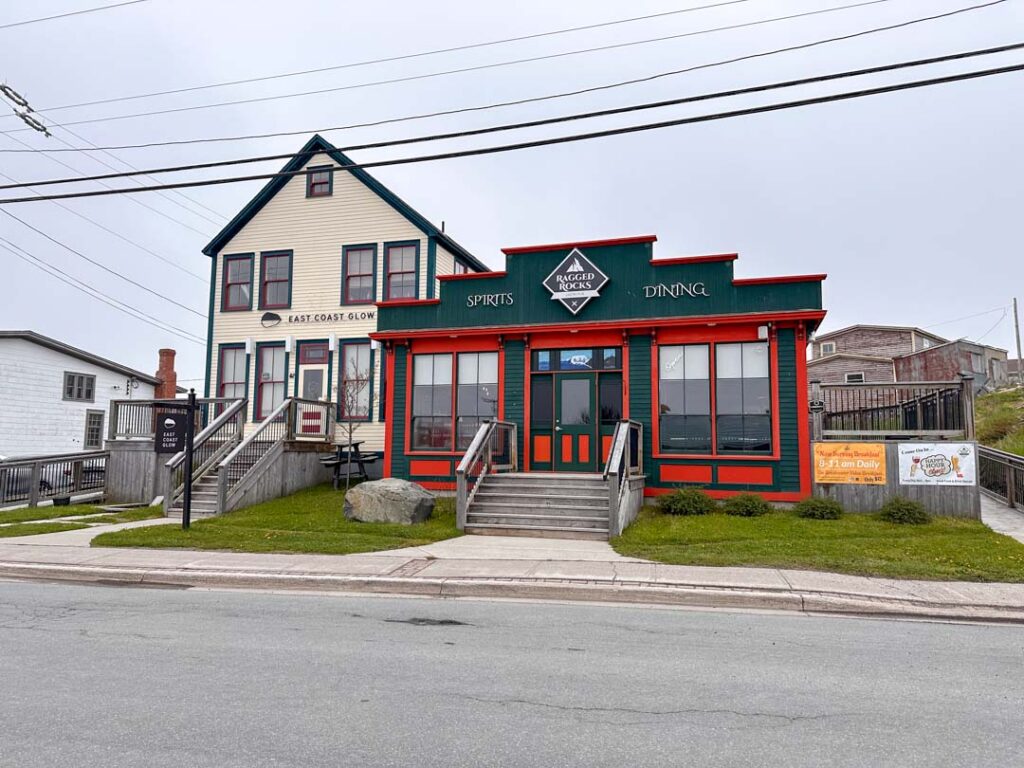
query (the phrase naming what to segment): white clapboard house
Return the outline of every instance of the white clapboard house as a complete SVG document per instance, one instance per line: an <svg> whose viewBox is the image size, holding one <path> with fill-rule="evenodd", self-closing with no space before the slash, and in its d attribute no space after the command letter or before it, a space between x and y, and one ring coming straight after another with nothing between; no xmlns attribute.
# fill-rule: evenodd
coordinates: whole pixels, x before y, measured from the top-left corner
<svg viewBox="0 0 1024 768"><path fill-rule="evenodd" d="M203 250L211 259L206 397L248 399L245 417L249 433L288 398L331 402L333 414L326 428L342 441L335 424L356 421L363 451L381 453L384 447L384 407L387 396L379 351L368 336L377 329L377 303L435 299L440 276L488 271L486 266L363 169L338 169L353 162L320 136L314 136L281 170L285 174L270 181ZM345 392L358 394L347 403Z"/></svg>
<svg viewBox="0 0 1024 768"><path fill-rule="evenodd" d="M65 453L102 449L111 400L152 399L159 381L155 376L141 372L35 332L13 330L0 332L0 399L5 405L0 411L0 457Z"/></svg>

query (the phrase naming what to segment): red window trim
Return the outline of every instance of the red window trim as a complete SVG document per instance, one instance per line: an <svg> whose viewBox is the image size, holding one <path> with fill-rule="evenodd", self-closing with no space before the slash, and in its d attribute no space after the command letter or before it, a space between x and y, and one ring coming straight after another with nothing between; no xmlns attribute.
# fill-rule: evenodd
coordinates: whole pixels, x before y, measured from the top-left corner
<svg viewBox="0 0 1024 768"><path fill-rule="evenodd" d="M254 254L237 254L225 256L222 268L222 294L221 311L248 311L252 309L252 291L254 271ZM229 282L229 264L234 261L241 261L243 260L249 261L249 277L247 282L249 289L249 301L245 304L235 306L230 304L230 288L235 285L246 285L244 281Z"/></svg>
<svg viewBox="0 0 1024 768"><path fill-rule="evenodd" d="M328 365L330 357L329 346L327 342L302 342L297 345L298 349L299 365ZM308 353L312 349L322 349L325 353L324 360L311 360L306 357Z"/></svg>
<svg viewBox="0 0 1024 768"><path fill-rule="evenodd" d="M418 300L419 293L418 276L419 246L417 242L385 243L384 252L384 284L383 301L391 301L391 278L395 275L413 274L413 296L398 296L395 300ZM415 250L412 270L392 270L391 251L395 248L408 248Z"/></svg>
<svg viewBox="0 0 1024 768"><path fill-rule="evenodd" d="M653 341L651 347L651 416L652 458L676 460L703 460L776 461L781 460L778 367L778 346L776 334L772 333L769 339L757 339L756 328L750 329L752 337L723 339L719 336L681 339L669 341L659 338ZM770 380L772 449L771 453L719 453L717 443L716 397L717 389L715 347L720 344L752 342L767 341L769 348L769 374ZM658 410L660 401L659 352L661 346L673 346L681 344L706 344L709 348L709 369L711 424L711 451L707 453L677 453L663 451L660 446L660 422Z"/></svg>
<svg viewBox="0 0 1024 768"><path fill-rule="evenodd" d="M292 261L293 255L291 251L273 251L261 253L260 274L260 309L285 309L290 307L291 301ZM268 258L288 258L288 277L284 279L277 278L272 280L266 279L266 262ZM267 285L272 284L284 283L288 285L288 298L284 303L272 304L266 301L267 291Z"/></svg>
<svg viewBox="0 0 1024 768"><path fill-rule="evenodd" d="M344 272L343 277L343 304L350 305L374 304L376 300L376 261L377 251L374 245L346 247L343 251ZM349 280L354 277L371 277L371 295L369 299L352 299L349 292ZM348 270L351 263L351 254L365 251L371 254L370 272L353 273Z"/></svg>
<svg viewBox="0 0 1024 768"><path fill-rule="evenodd" d="M223 377L225 353L242 351L244 355L245 345L226 345L221 347L218 362L218 380L217 389L218 397L224 398L224 388L229 385L233 386L240 384L247 388L247 369L244 377L240 380L225 381ZM248 392L246 392L246 397L248 396Z"/></svg>
<svg viewBox="0 0 1024 768"><path fill-rule="evenodd" d="M370 341L352 341L340 343L340 374L339 378L340 388L338 395L338 408L339 420L349 420L344 411L344 389L348 380L346 376L347 369L346 354L349 347L364 346L370 351L369 360L370 366L369 375L365 380L370 394L367 412L366 416L353 416L350 421L357 422L372 422L373 404L373 356ZM352 379L352 381L365 381L360 379Z"/></svg>
<svg viewBox="0 0 1024 768"><path fill-rule="evenodd" d="M492 346L481 346L478 340L468 346L457 344L455 339L442 348L431 345L414 351L411 347L407 348L406 401L404 454L408 456L463 456L466 450L456 448L458 372L458 354L463 353L498 353L498 390L497 419L504 419L504 366L505 362L504 347L499 347L495 339ZM412 414L414 359L415 355L436 355L449 353L452 357L452 399L451 414L453 448L449 450L429 450L412 448ZM388 374L393 382L393 357L394 353L393 348L389 353L389 367ZM389 425L394 415L387 414Z"/></svg>
<svg viewBox="0 0 1024 768"><path fill-rule="evenodd" d="M266 343L257 346L256 363L256 389L255 393L256 401L254 415L254 421L261 422L266 419L269 414L263 416L263 387L269 384L283 384L285 387L284 397L288 398L287 389L288 367L288 353L284 343ZM262 355L259 353L264 349L273 349L278 348L285 350L284 379L280 381L274 380L262 381Z"/></svg>
<svg viewBox="0 0 1024 768"><path fill-rule="evenodd" d="M329 166L307 168L306 198L331 196L333 191L333 169ZM327 178L323 181L314 181L314 177L319 173L325 173ZM325 187L324 191L317 193L316 188L321 186Z"/></svg>

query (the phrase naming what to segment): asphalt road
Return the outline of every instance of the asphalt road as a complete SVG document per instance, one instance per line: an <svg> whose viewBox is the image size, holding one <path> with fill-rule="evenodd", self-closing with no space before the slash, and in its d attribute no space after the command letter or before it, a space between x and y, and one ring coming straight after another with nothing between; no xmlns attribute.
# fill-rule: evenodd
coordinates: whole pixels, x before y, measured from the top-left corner
<svg viewBox="0 0 1024 768"><path fill-rule="evenodd" d="M303 766L815 766L1012 766L1024 764L1024 628L594 606L191 591L0 582L0 765L22 768Z"/></svg>

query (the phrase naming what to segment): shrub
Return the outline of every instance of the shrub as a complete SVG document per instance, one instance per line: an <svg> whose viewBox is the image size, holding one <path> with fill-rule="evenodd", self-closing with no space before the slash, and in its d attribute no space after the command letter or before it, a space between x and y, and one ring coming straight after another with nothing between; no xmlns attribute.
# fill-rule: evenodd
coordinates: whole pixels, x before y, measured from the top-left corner
<svg viewBox="0 0 1024 768"><path fill-rule="evenodd" d="M699 488L684 488L659 497L658 505L663 513L677 515L704 515L712 512L717 508L714 500Z"/></svg>
<svg viewBox="0 0 1024 768"><path fill-rule="evenodd" d="M749 517L760 516L765 514L771 511L771 506L762 497L757 494L751 493L740 493L725 500L722 505L723 510L730 515Z"/></svg>
<svg viewBox="0 0 1024 768"><path fill-rule="evenodd" d="M829 498L807 498L795 504L794 511L798 517L821 520L832 520L839 519L844 511L842 505L836 500Z"/></svg>
<svg viewBox="0 0 1024 768"><path fill-rule="evenodd" d="M921 503L916 501L897 496L890 499L884 504L879 513L880 518L891 523L904 524L926 524L932 519Z"/></svg>

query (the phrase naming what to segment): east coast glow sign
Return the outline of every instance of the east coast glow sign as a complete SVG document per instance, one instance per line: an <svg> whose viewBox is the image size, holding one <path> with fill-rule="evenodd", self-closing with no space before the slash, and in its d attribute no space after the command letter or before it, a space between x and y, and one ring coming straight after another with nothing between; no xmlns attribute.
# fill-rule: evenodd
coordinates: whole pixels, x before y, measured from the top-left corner
<svg viewBox="0 0 1024 768"><path fill-rule="evenodd" d="M578 249L574 248L542 283L552 293L552 299L560 302L575 316L581 309L592 299L599 297L601 289L610 279Z"/></svg>

